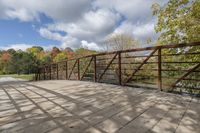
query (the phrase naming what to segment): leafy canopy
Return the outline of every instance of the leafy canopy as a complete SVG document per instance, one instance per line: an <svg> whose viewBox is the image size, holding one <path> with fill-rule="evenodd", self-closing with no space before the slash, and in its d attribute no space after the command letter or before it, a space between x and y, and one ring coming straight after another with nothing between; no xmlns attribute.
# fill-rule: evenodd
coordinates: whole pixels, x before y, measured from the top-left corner
<svg viewBox="0 0 200 133"><path fill-rule="evenodd" d="M157 16L158 20L157 24L155 28L156 32L160 32L161 34L158 40L160 44L177 43L190 42L195 42L200 41L200 0L169 0L169 1L164 7L160 7L160 5L156 3L152 6L153 11L153 15Z"/></svg>

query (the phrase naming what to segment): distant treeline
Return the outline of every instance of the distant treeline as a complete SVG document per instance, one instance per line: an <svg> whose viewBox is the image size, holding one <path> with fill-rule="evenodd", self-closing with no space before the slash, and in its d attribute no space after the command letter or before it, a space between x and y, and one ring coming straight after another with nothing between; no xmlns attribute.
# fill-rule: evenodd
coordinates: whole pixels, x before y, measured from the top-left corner
<svg viewBox="0 0 200 133"><path fill-rule="evenodd" d="M56 62L68 59L86 55L96 53L96 51L94 51L82 48L76 49L75 51L68 47L64 49L60 49L56 47L53 47L51 50L47 51L42 48L43 47L38 46L34 46L32 47L25 50L26 51L10 49L6 50L0 50L0 74L27 74L34 73L36 68L36 66L43 64L47 64L49 63Z"/></svg>

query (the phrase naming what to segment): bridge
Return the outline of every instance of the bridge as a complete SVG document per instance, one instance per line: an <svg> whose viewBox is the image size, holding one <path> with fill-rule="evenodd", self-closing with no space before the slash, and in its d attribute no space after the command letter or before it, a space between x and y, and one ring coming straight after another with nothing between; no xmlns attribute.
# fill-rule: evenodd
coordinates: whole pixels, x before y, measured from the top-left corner
<svg viewBox="0 0 200 133"><path fill-rule="evenodd" d="M190 132L195 133L200 133L200 100L198 97L200 87L199 82L200 64L199 60L200 56L200 43L190 43L188 44L183 44L159 46L96 54L46 65L40 66L37 71L35 77L36 81L29 82L23 81L12 81L0 83L0 132L21 132L55 133L63 132L68 133L141 133L150 132L154 133L167 132L186 133Z"/></svg>

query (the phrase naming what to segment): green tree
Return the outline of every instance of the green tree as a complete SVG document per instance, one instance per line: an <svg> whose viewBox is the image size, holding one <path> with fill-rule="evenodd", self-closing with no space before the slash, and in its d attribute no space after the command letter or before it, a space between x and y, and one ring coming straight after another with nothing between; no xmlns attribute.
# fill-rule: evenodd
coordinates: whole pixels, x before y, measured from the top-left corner
<svg viewBox="0 0 200 133"><path fill-rule="evenodd" d="M153 15L157 16L158 20L157 24L155 28L156 32L160 32L161 34L159 38L159 44L179 43L186 42L193 42L200 41L200 0L169 0L169 2L163 7L162 7L158 4L157 3L152 6L153 11Z"/></svg>
<svg viewBox="0 0 200 133"><path fill-rule="evenodd" d="M41 56L40 60L40 64L48 64L52 62L52 59L50 54L48 53L43 53L45 54Z"/></svg>
<svg viewBox="0 0 200 133"><path fill-rule="evenodd" d="M8 49L7 52L11 55L15 54L17 52L15 50L11 48L12 49Z"/></svg>
<svg viewBox="0 0 200 133"><path fill-rule="evenodd" d="M96 51L83 48L79 48L75 50L75 57L80 57L90 55L98 53Z"/></svg>
<svg viewBox="0 0 200 133"><path fill-rule="evenodd" d="M32 55L36 56L41 52L45 50L41 47L39 46L34 46L32 47L27 49L26 51L29 53L34 54Z"/></svg>
<svg viewBox="0 0 200 133"><path fill-rule="evenodd" d="M152 6L153 11L153 15L157 16L158 20L157 24L155 28L156 32L161 33L161 34L158 40L159 44L163 45L172 43L175 44L189 42L196 42L200 41L200 0L169 0L169 2L163 7L162 7L158 4L157 3ZM174 64L176 63L170 63L172 64L167 64L162 66L163 69L174 70L178 70L180 71L168 71L167 73L163 72L163 75L170 78L165 80L165 84L170 84L175 82L169 79L180 77L183 73L180 70L185 70L191 68L189 67L194 67L194 64L189 63L185 63L179 64L181 63ZM165 56L165 58L163 58L163 61L168 62L178 61L185 62L197 62L200 60L200 56L198 55L182 55L178 56ZM161 50L163 54L193 53L198 52L200 51L199 47L193 47L188 48L168 49ZM197 83L195 83L189 80L184 80L180 82L184 87L184 85L188 87L197 87L200 85ZM191 74L187 76L187 78L192 79L197 79L199 78L198 74ZM184 91L188 91L190 92L192 90L187 90L187 88L183 88Z"/></svg>
<svg viewBox="0 0 200 133"><path fill-rule="evenodd" d="M20 74L22 73L27 74L32 73L34 72L36 67L38 63L36 58L31 54L26 52L20 51L19 51L15 53L11 58L9 62L8 68L8 72L11 73L15 73Z"/></svg>
<svg viewBox="0 0 200 133"><path fill-rule="evenodd" d="M64 52L60 52L62 53L58 53L54 59L54 62L57 62L62 61L67 59L67 54Z"/></svg>
<svg viewBox="0 0 200 133"><path fill-rule="evenodd" d="M107 51L111 51L122 50L134 48L135 46L139 44L139 42L131 36L127 34L115 34L111 36L107 39L106 38L105 45L105 50Z"/></svg>

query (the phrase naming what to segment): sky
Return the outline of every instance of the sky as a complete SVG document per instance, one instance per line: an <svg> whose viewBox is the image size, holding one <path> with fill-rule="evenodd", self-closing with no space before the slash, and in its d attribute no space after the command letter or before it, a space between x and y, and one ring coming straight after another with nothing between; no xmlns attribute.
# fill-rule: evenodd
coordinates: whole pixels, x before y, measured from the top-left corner
<svg viewBox="0 0 200 133"><path fill-rule="evenodd" d="M159 34L154 32L154 27L157 21L155 16L152 16L151 7L153 3L158 3L162 6L168 2L168 0L0 0L0 49L7 49L11 48L24 50L29 47L34 46L41 46L47 49L55 46L62 48L70 47L74 49L82 47L91 49L92 50L98 50L102 49L103 42L109 37L115 34L127 34L144 43L149 38L156 40Z"/></svg>

